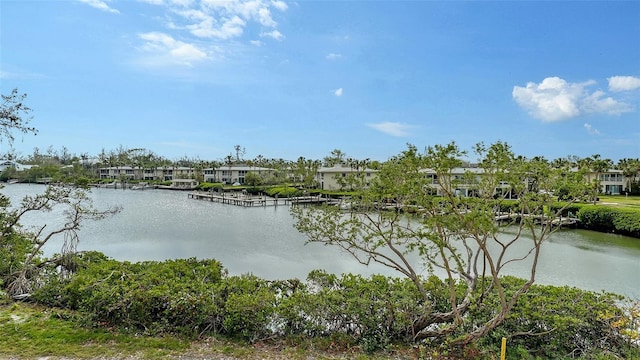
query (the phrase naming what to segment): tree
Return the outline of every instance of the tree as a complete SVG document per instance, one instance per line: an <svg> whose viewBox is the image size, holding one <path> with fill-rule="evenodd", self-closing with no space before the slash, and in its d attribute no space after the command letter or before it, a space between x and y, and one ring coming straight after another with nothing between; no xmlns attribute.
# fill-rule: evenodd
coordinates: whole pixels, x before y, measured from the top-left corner
<svg viewBox="0 0 640 360"><path fill-rule="evenodd" d="M8 294L18 298L28 297L35 288L43 284L43 278L48 275L44 269L50 264L69 269L69 254L74 253L78 239L78 231L84 221L101 219L118 212L120 208L112 208L97 211L85 189L70 186L52 185L47 187L43 194L26 196L18 206L11 207L9 199L5 195L0 195L0 286L5 287ZM10 96L2 96L3 102L0 111L0 137L13 141L12 130L35 133L36 129L27 127L28 119L21 117L30 110L22 102L26 95L19 96L15 89ZM64 217L59 224L45 224L29 229L22 228L20 222L25 215L49 211L60 210ZM49 259L40 259L41 250L45 244L58 236L64 236L64 243L60 254ZM64 274L64 271L54 273L54 275Z"/></svg>
<svg viewBox="0 0 640 360"><path fill-rule="evenodd" d="M580 168L588 170L594 173L593 179L590 175L589 180L591 183L591 200L595 205L597 198L598 194L602 193L601 182L601 174L607 171L613 167L613 162L609 159L603 159L599 154L595 154L590 157L585 158L578 161Z"/></svg>
<svg viewBox="0 0 640 360"><path fill-rule="evenodd" d="M343 189L348 189L352 191L360 189L367 186L366 171L371 160L367 159L363 160L359 160L352 158L347 158L345 161L346 166L348 166L351 171L347 172L345 177L340 176L340 177L336 179Z"/></svg>
<svg viewBox="0 0 640 360"><path fill-rule="evenodd" d="M27 95L25 94L19 94L18 89L13 89L10 95L1 95L2 99L2 105L0 108L0 139L6 139L11 145L15 139L13 133L15 130L24 134L30 133L37 134L37 130L33 127L29 127L31 109L23 103Z"/></svg>
<svg viewBox="0 0 640 360"><path fill-rule="evenodd" d="M76 246L79 240L78 233L82 223L88 220L99 220L116 213L120 210L117 206L104 210L99 210L95 208L87 193L84 189L57 185L49 185L44 193L25 197L17 208L9 209L9 202L7 198L0 194L1 208L0 236L2 240L0 246L4 251L8 248L14 248L16 243L21 243L21 251L13 254L17 259L15 266L8 273L0 274L7 285L7 292L14 297L20 297L28 295L42 282L43 270L47 264L54 264L65 267L69 258L76 250ZM19 229L20 220L28 214L36 214L40 212L48 212L60 210L66 217L60 224L44 224L25 231ZM40 258L42 247L52 239L62 235L64 240L60 254L44 261Z"/></svg>
<svg viewBox="0 0 640 360"><path fill-rule="evenodd" d="M316 185L316 175L320 166L320 162L316 160L307 159L303 157L299 157L297 161L293 165L293 172L296 181L302 182L303 186L307 188L310 188Z"/></svg>
<svg viewBox="0 0 640 360"><path fill-rule="evenodd" d="M235 155L237 164L238 163L241 163L243 160L243 156L245 155L246 151L246 149L240 145L235 145L234 148L236 155Z"/></svg>
<svg viewBox="0 0 640 360"><path fill-rule="evenodd" d="M338 149L331 150L331 154L323 159L324 165L324 166L331 167L336 166L342 164L345 160L345 153Z"/></svg>
<svg viewBox="0 0 640 360"><path fill-rule="evenodd" d="M487 334L504 320L519 298L534 282L541 246L555 229L554 224L567 206L551 212L555 198L551 194L562 172L552 169L547 161L531 160L515 156L507 144L499 142L487 147L479 143L474 150L479 157L478 169L460 175L454 172L467 154L454 143L429 147L422 153L413 145L384 164L371 185L351 200L352 206L346 211L327 205L319 207L292 207L296 228L308 237L308 241L337 246L350 254L361 264L376 262L391 268L406 276L420 293L424 304L424 312L414 319L410 332L415 340L453 338L452 343L463 346L475 341ZM504 268L510 263L525 260L531 263L529 278L516 289L505 290L502 278ZM432 302L433 298L426 289L423 270L443 277L448 286L449 300L446 307ZM467 312L488 305L491 317L483 323L475 323ZM514 255L509 251L517 241L528 243L528 253ZM512 209L507 222L501 223L496 220L503 209ZM499 297L498 306L483 303L490 293ZM586 189L577 185L570 188L575 198ZM466 188L473 197L458 196L458 190ZM507 193L519 199L515 204L505 198ZM442 196L431 196L435 185ZM391 203L396 204L390 212L384 208ZM507 187L509 192L495 191ZM426 171L436 175L427 178Z"/></svg>
<svg viewBox="0 0 640 360"><path fill-rule="evenodd" d="M245 178L244 183L249 186L255 187L261 184L262 182L262 177L256 172L247 172L245 176Z"/></svg>
<svg viewBox="0 0 640 360"><path fill-rule="evenodd" d="M640 159L636 158L629 158L619 159L616 169L622 170L624 178L626 179L626 190L628 194L632 193L634 181L640 176Z"/></svg>

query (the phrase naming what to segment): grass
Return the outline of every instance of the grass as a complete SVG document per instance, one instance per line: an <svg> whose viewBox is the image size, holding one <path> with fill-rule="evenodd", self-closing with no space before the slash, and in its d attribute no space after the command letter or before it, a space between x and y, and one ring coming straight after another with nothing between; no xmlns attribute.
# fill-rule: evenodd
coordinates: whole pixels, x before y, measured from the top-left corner
<svg viewBox="0 0 640 360"><path fill-rule="evenodd" d="M75 315L71 312L46 308L18 303L0 306L0 357L8 356L19 359L28 359L46 356L62 356L83 359L87 358L133 356L151 359L159 359L169 354L186 350L189 346L189 342L175 338L156 338L127 335L102 329L90 329L77 326L73 319Z"/></svg>
<svg viewBox="0 0 640 360"><path fill-rule="evenodd" d="M640 209L640 196L635 196L615 195L599 195L599 203L602 204L619 207L626 207L631 208Z"/></svg>
<svg viewBox="0 0 640 360"><path fill-rule="evenodd" d="M187 358L208 359L376 359L410 359L415 358L411 349L395 349L389 352L372 355L365 354L358 348L342 349L326 348L322 343L314 341L290 343L285 341L248 344L246 342L215 338L207 338L194 341L169 336L163 337L155 337L124 333L119 331L78 326L77 315L71 311L49 308L23 303L0 304L0 359L32 359L36 358L63 359L183 359Z"/></svg>

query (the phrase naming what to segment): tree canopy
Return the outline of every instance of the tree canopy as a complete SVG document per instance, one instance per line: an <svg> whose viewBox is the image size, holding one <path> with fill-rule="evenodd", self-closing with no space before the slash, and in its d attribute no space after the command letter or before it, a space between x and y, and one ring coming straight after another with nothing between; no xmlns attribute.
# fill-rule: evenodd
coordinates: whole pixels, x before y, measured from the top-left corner
<svg viewBox="0 0 640 360"><path fill-rule="evenodd" d="M353 199L348 210L330 206L292 208L296 228L308 236L308 241L336 246L349 253L362 265L377 262L393 269L409 279L422 296L425 311L413 320L412 329L415 339L441 339L449 335L456 335L456 342L462 345L472 342L487 334L504 320L519 298L534 282L541 247L555 229L555 225L569 203L552 211L556 199L552 194L559 184L564 184L572 199L579 199L586 192L586 185L581 177L570 177L568 168L552 168L547 161L538 158L530 160L514 154L508 144L499 142L490 145L478 144L472 152L478 157L478 168L469 169L461 176L458 171L468 153L453 143L431 146L422 153L413 145L383 164L376 178ZM531 264L529 278L515 290L505 291L502 278L506 266L515 261L527 261ZM443 276L449 287L449 305L435 304L425 286L425 273ZM483 324L474 324L466 315L471 309L490 307L491 317ZM527 252L514 254L512 249L517 242L527 244ZM499 302L487 305L482 301L491 293L498 294ZM470 196L460 196L462 189Z"/></svg>
<svg viewBox="0 0 640 360"><path fill-rule="evenodd" d="M46 265L63 266L69 260L69 256L75 252L78 239L78 232L82 223L88 220L99 220L118 212L120 208L116 207L103 210L95 208L86 189L68 184L63 185L49 185L42 194L25 196L18 206L11 206L9 199L5 195L0 195L0 265L0 286L4 287L10 295L19 298L30 296L32 291L42 284ZM23 117L31 111L23 102L27 95L20 95L15 88L9 96L2 95L3 102L0 108L0 139L4 138L12 142L13 138L12 131L17 130L24 133L31 132L36 133L35 129L27 126L30 119ZM64 216L59 224L44 224L28 228L22 227L21 222L25 215L53 211L59 209ZM40 258L44 244L59 236L63 237L61 253L46 260ZM55 275L64 275L63 271Z"/></svg>
<svg viewBox="0 0 640 360"><path fill-rule="evenodd" d="M25 94L20 94L17 89L13 89L10 95L1 95L2 99L2 104L0 107L0 141L3 139L7 140L11 144L15 140L13 133L14 131L37 134L37 130L33 127L28 126L31 119L29 116L31 110L24 102L27 95Z"/></svg>

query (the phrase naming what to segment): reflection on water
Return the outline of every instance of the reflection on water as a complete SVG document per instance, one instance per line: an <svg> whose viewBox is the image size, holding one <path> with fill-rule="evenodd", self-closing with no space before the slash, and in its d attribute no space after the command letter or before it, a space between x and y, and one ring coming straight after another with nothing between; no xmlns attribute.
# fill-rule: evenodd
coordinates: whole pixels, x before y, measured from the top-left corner
<svg viewBox="0 0 640 360"><path fill-rule="evenodd" d="M161 190L140 191L105 189L94 189L91 195L98 207L121 205L124 210L112 218L98 222L87 223L80 232L79 250L98 250L115 259L128 261L161 260L173 258L213 258L221 261L231 274L252 273L268 279L303 278L313 269L323 268L334 273L352 272L367 275L374 273L399 275L379 265L363 266L354 261L350 256L336 248L315 244L305 244L305 237L293 228L293 220L286 206L246 208L188 199L185 192ZM640 298L640 240L622 236L579 230L564 230L554 234L542 249L536 278L539 283L558 285L568 285L596 291L605 290ZM0 190L16 203L27 193L43 192L44 188L38 185L12 184ZM62 220L62 214L53 213L27 218L25 224L55 223ZM511 263L506 271L512 275L528 277L528 263ZM62 240L58 239L45 248L46 254L52 254L60 250Z"/></svg>

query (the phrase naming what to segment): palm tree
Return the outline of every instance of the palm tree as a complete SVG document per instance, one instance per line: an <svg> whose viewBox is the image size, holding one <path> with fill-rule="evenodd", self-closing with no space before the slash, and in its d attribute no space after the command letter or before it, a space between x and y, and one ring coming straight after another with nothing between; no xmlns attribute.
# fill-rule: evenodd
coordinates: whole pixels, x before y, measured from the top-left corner
<svg viewBox="0 0 640 360"><path fill-rule="evenodd" d="M640 159L636 158L637 159L629 159L623 158L618 161L616 168L622 171L625 178L627 182L626 187L627 195L632 191L632 184L635 182L636 178L640 176Z"/></svg>
<svg viewBox="0 0 640 360"><path fill-rule="evenodd" d="M590 157L588 157L578 161L582 168L586 168L595 174L594 178L589 177L589 181L593 183L593 191L592 200L595 205L598 193L602 193L601 184L601 174L607 171L613 167L613 161L610 159L603 159L600 154L595 154Z"/></svg>

